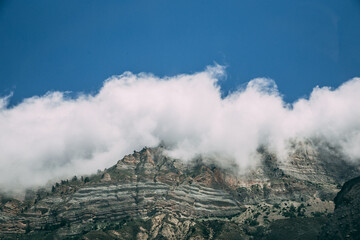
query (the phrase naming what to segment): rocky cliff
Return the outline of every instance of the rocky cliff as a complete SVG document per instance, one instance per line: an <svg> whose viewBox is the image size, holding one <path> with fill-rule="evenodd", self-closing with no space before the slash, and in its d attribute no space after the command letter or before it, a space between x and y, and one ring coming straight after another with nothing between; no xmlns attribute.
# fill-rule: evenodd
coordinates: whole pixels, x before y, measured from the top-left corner
<svg viewBox="0 0 360 240"><path fill-rule="evenodd" d="M42 238L57 239L187 239L287 239L301 236L315 240L327 217L331 215L334 209L333 199L339 190L339 186L349 179L360 174L359 167L349 163L333 149L308 142L294 145L292 153L286 161L280 161L264 148L258 149L263 159L257 166L243 173L233 169L221 169L207 160L200 157L188 163L168 157L161 147L144 149L129 155L118 161L116 165L97 174L84 177L77 177L57 183L49 190L28 191L24 201L2 196L0 208L0 237L7 239L37 239Z"/></svg>
<svg viewBox="0 0 360 240"><path fill-rule="evenodd" d="M324 227L320 237L321 240L330 239L360 239L360 176L345 183L340 192L339 192L334 200L335 202L335 210L333 215L329 219L326 226Z"/></svg>

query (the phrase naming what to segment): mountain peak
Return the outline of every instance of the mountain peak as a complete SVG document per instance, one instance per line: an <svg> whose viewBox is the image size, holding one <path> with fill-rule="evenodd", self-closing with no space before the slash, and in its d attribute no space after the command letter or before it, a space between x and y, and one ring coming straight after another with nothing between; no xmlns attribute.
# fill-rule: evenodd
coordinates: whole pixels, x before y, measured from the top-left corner
<svg viewBox="0 0 360 240"><path fill-rule="evenodd" d="M356 167L346 175L342 173L353 166L346 162L341 162L342 171L334 171L334 167L340 163L331 162L333 155L308 147L301 146L285 161L279 161L275 155L268 153L264 148L261 152L261 164L243 173L222 168L199 157L188 163L169 157L163 147L146 148L125 156L113 166L94 175L64 180L54 185L51 191L38 191L23 201L18 201L2 198L0 225L0 235L10 238L24 237L37 239L50 236L59 238L103 236L107 239L121 239L125 236L135 236L139 239L177 239L192 238L197 239L242 237L246 239L259 235L266 236L282 221L293 221L297 218L301 223L306 216L315 224L320 224L324 219L320 217L332 213L334 209L333 199L338 191L338 185L360 172ZM269 232L257 232L265 230ZM319 229L314 233L318 234Z"/></svg>

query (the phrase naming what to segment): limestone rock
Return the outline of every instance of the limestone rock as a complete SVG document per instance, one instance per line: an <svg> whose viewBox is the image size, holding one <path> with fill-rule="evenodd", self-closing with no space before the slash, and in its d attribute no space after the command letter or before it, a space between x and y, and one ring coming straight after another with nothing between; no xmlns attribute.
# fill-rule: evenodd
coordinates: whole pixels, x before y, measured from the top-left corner
<svg viewBox="0 0 360 240"><path fill-rule="evenodd" d="M107 182L111 181L111 177L109 173L108 174L107 172L103 174L102 177L101 181L103 182Z"/></svg>
<svg viewBox="0 0 360 240"><path fill-rule="evenodd" d="M54 186L51 192L36 192L23 201L19 201L2 197L0 204L0 238L13 239L41 239L45 238L58 239L72 238L93 239L99 238L108 239L246 239L264 239L271 234L272 229L287 229L283 225L301 228L307 222L314 221L306 227L318 226L312 233L318 233L325 216L333 212L333 199L339 190L338 186L353 177L360 174L359 168L345 161L341 155L331 150L313 145L309 143L295 144L293 152L286 161L281 161L264 149L259 149L262 159L258 166L243 174L216 166L201 158L195 159L187 164L177 159L169 158L161 147L155 148L147 148L126 156L115 165L99 174L62 182Z"/></svg>

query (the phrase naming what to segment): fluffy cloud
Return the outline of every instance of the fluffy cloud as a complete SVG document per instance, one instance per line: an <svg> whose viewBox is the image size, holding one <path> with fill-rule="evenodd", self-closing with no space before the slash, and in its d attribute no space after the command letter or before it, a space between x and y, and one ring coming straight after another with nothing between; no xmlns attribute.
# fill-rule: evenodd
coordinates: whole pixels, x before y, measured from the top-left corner
<svg viewBox="0 0 360 240"><path fill-rule="evenodd" d="M257 163L257 148L261 145L266 145L280 156L286 156L286 144L290 139L319 138L341 148L348 158L355 161L360 157L360 78L354 78L336 89L315 87L308 99L300 99L292 105L284 103L273 80L260 78L250 81L247 86L222 99L218 81L224 74L224 67L214 66L195 74L161 78L148 74L133 74L128 72L108 79L96 95L81 95L73 99L61 92L50 92L44 96L28 98L18 105L11 108L7 107L7 97L0 100L0 188L8 190L20 190L26 187L41 185L52 179L90 173L111 166L122 156L145 146L157 146L161 141L172 147L168 154L186 160L199 155L218 158L218 163L224 165L234 160L243 169Z"/></svg>

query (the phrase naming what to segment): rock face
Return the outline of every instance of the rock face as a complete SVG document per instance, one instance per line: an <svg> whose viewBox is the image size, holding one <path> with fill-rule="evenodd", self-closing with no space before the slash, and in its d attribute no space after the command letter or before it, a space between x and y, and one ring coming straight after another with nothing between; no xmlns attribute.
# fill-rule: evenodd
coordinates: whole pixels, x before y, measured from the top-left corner
<svg viewBox="0 0 360 240"><path fill-rule="evenodd" d="M109 173L105 173L102 175L102 179L100 179L104 182L108 182L111 181L111 177Z"/></svg>
<svg viewBox="0 0 360 240"><path fill-rule="evenodd" d="M324 228L319 239L360 239L360 176L345 183L340 192L339 192L334 200L335 202L335 210L333 215L328 222L328 224Z"/></svg>
<svg viewBox="0 0 360 240"><path fill-rule="evenodd" d="M51 191L40 190L27 196L24 201L2 197L0 207L0 238L13 239L62 239L66 238L99 239L250 239L282 239L273 233L274 229L283 229L286 224L293 226L301 225L309 227L307 239L317 236L324 221L324 216L333 212L334 204L332 200L339 190L338 186L353 176L360 175L359 168L351 165L329 149L320 149L309 143L296 144L288 161L281 162L263 149L258 150L263 156L261 164L245 174L220 168L200 158L188 163L167 157L162 148L145 148L141 151L126 156L114 166L95 175L63 181L54 185ZM302 231L297 232L290 228L290 234L304 235Z"/></svg>

